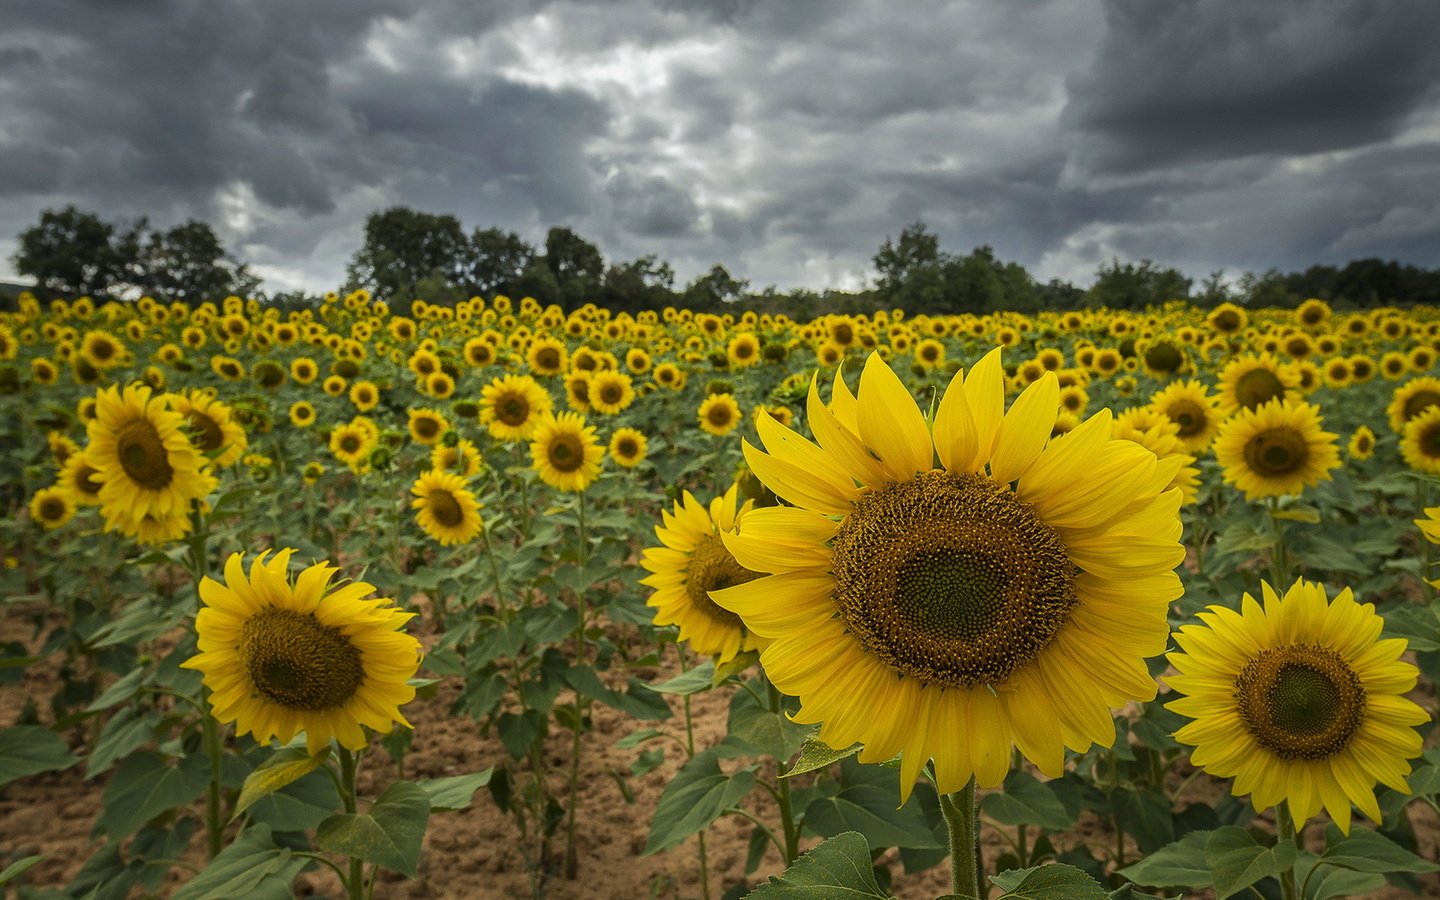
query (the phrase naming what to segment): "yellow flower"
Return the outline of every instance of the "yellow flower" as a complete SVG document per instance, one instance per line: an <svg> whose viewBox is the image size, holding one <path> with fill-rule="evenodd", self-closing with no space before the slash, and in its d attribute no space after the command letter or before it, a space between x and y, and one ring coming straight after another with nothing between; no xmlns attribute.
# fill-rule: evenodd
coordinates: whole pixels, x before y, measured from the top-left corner
<svg viewBox="0 0 1440 900"><path fill-rule="evenodd" d="M698 416L700 427L708 433L722 437L735 429L741 419L741 411L735 398L730 393L717 393L706 398L699 407Z"/></svg>
<svg viewBox="0 0 1440 900"><path fill-rule="evenodd" d="M422 473L410 490L416 498L410 506L417 510L416 521L425 532L443 546L450 546L469 542L479 535L482 524L478 511L480 505L461 475L436 469Z"/></svg>
<svg viewBox="0 0 1440 900"><path fill-rule="evenodd" d="M408 419L408 428L411 436L416 442L426 446L434 446L450 428L450 424L444 415L436 410L428 408L415 408L407 411Z"/></svg>
<svg viewBox="0 0 1440 900"><path fill-rule="evenodd" d="M663 363L655 367L653 375L656 384L671 390L678 391L684 388L686 381L686 375L679 367L672 363Z"/></svg>
<svg viewBox="0 0 1440 900"><path fill-rule="evenodd" d="M532 371L538 375L556 375L564 371L568 363L568 353L564 343L552 337L540 337L532 342L527 352L527 360Z"/></svg>
<svg viewBox="0 0 1440 900"><path fill-rule="evenodd" d="M226 562L224 584L205 577L199 588L204 605L196 619L199 652L181 665L203 673L215 718L222 723L235 722L237 734L251 733L258 743L287 742L304 730L311 755L323 750L333 738L350 751L363 749L368 742L362 726L387 734L396 722L409 727L398 707L413 699L415 691L408 683L423 656L419 642L400 630L413 615L396 608L389 599L363 599L375 590L371 584L356 582L333 588L329 583L338 570L322 562L305 568L292 583L286 578L292 550L284 549L268 560L263 552L245 573L239 552Z"/></svg>
<svg viewBox="0 0 1440 900"><path fill-rule="evenodd" d="M460 439L453 447L442 444L433 448L431 455L431 468L456 473L467 479L479 473L484 466L478 449L470 440Z"/></svg>
<svg viewBox="0 0 1440 900"><path fill-rule="evenodd" d="M228 467L240 459L248 444L246 433L239 423L234 421L231 409L208 392L193 390L187 393L164 395L172 409L185 416L193 445L210 459L213 466L221 468Z"/></svg>
<svg viewBox="0 0 1440 900"><path fill-rule="evenodd" d="M99 494L102 484L97 478L98 472L87 460L84 453L78 453L66 460L59 473L55 487L65 492L75 506L97 506L101 504Z"/></svg>
<svg viewBox="0 0 1440 900"><path fill-rule="evenodd" d="M530 447L532 465L544 482L558 490L570 492L583 492L599 475L605 450L596 442L594 426L586 426L582 417L574 413L565 412L557 416L547 413L542 416L535 427Z"/></svg>
<svg viewBox="0 0 1440 900"><path fill-rule="evenodd" d="M958 372L937 407L931 430L906 388L877 355L866 360L857 400L837 377L829 408L811 384L807 419L819 445L762 416L756 422L766 453L745 442L745 457L757 477L791 506L750 510L723 540L741 566L770 576L709 594L717 604L738 614L749 630L770 641L761 662L776 687L802 701L796 721L822 724L818 737L834 748L862 742L861 762L881 762L901 753L901 786L907 797L923 764L933 756L940 792L954 792L974 777L983 786L999 784L1009 767L1012 745L1051 778L1062 773L1065 749L1112 744L1116 731L1108 708L1153 697L1156 688L1143 660L1162 651L1168 637L1167 610L1183 589L1173 569L1183 560L1178 491L1165 491L1179 466L1131 442L1110 440L1111 414L1104 410L1062 438L1049 439L1058 408L1058 380L1048 372L1004 411L1004 372L996 349L964 376Z"/></svg>
<svg viewBox="0 0 1440 900"><path fill-rule="evenodd" d="M1208 448L1218 431L1220 425L1215 400L1200 381L1191 380L1183 382L1175 382L1153 395L1150 402L1150 407L1168 418L1178 426L1178 436L1187 451L1198 454Z"/></svg>
<svg viewBox="0 0 1440 900"><path fill-rule="evenodd" d="M1335 433L1323 431L1319 408L1307 403L1273 400L1255 409L1245 409L1222 424L1214 444L1215 455L1223 470L1224 479L1244 492L1247 500L1294 494L1331 477L1329 472L1340 465Z"/></svg>
<svg viewBox="0 0 1440 900"><path fill-rule="evenodd" d="M687 490L671 511L662 511L662 524L655 529L662 546L648 548L641 554L641 566L651 573L639 582L654 589L646 604L655 609L654 620L657 625L679 625L679 639L689 642L696 653L717 657L722 664L734 658L746 645L755 646L753 636L749 636L740 617L712 601L708 592L747 583L761 577L762 573L745 569L725 546L720 534L734 530L737 511L738 487L732 486L723 496L714 498L706 508Z"/></svg>
<svg viewBox="0 0 1440 900"><path fill-rule="evenodd" d="M1275 399L1299 400L1299 396L1294 375L1290 369L1281 366L1270 353L1260 354L1247 354L1229 362L1221 371L1217 405L1222 415L1229 416L1242 409L1255 409Z"/></svg>
<svg viewBox="0 0 1440 900"><path fill-rule="evenodd" d="M290 406L288 412L290 420L296 427L305 428L313 425L316 419L315 408L307 401L301 400L294 403Z"/></svg>
<svg viewBox="0 0 1440 900"><path fill-rule="evenodd" d="M1376 437L1368 426L1362 425L1357 427L1347 445L1347 453L1353 459L1361 460L1368 459L1373 456Z"/></svg>
<svg viewBox="0 0 1440 900"><path fill-rule="evenodd" d="M58 487L50 487L38 490L32 498L28 508L32 520L40 524L47 530L58 528L69 522L75 514L76 506L67 492Z"/></svg>
<svg viewBox="0 0 1440 900"><path fill-rule="evenodd" d="M551 396L529 376L507 375L496 379L482 389L480 419L494 439L505 441L529 440L543 415L552 410Z"/></svg>
<svg viewBox="0 0 1440 900"><path fill-rule="evenodd" d="M348 397L359 412L363 413L372 410L378 405L380 398L380 391L374 383L366 380L361 380L353 383L350 387Z"/></svg>
<svg viewBox="0 0 1440 900"><path fill-rule="evenodd" d="M359 473L368 470L370 453L376 445L377 437L374 432L360 424L353 421L335 428L331 433L329 443L330 450L337 460L348 466L354 472Z"/></svg>
<svg viewBox="0 0 1440 900"><path fill-rule="evenodd" d="M1401 454L1407 464L1415 471L1431 474L1440 474L1440 406L1431 406L1410 420L1406 425L1400 444Z"/></svg>
<svg viewBox="0 0 1440 900"><path fill-rule="evenodd" d="M945 365L946 353L945 346L939 341L932 338L923 340L915 347L914 356L916 363L928 371L932 371Z"/></svg>
<svg viewBox="0 0 1440 900"><path fill-rule="evenodd" d="M738 334L730 340L727 346L727 358L730 365L735 368L745 368L756 364L761 361L759 340L753 333L743 332Z"/></svg>
<svg viewBox="0 0 1440 900"><path fill-rule="evenodd" d="M602 371L594 374L591 378L588 390L589 403L595 411L607 415L615 415L627 408L634 402L635 394L630 376L617 371Z"/></svg>
<svg viewBox="0 0 1440 900"><path fill-rule="evenodd" d="M646 458L648 447L648 440L642 432L632 428L620 428L615 431L609 445L610 456L619 465L625 468L633 468L641 464Z"/></svg>
<svg viewBox="0 0 1440 900"><path fill-rule="evenodd" d="M1407 424L1427 409L1440 404L1440 380L1432 377L1421 377L1410 380L1393 392L1391 401L1386 410L1390 426L1397 433L1403 433Z"/></svg>
<svg viewBox="0 0 1440 900"><path fill-rule="evenodd" d="M1408 794L1409 759L1421 754L1422 740L1413 728L1430 720L1427 713L1402 696L1416 684L1417 668L1400 659L1407 646L1403 639L1378 640L1385 623L1370 604L1357 604L1348 587L1327 604L1324 586L1299 580L1280 598L1269 584L1262 582L1263 607L1246 593L1239 612L1217 605L1198 615L1203 623L1183 626L1174 637L1182 652L1169 653L1169 661L1182 674L1165 677L1168 685L1186 696L1165 706L1194 720L1176 732L1176 740L1195 746L1190 762L1216 777L1234 778L1233 793L1250 796L1257 810L1286 802L1299 827L1323 808L1348 835L1352 803L1378 824L1382 816L1372 788L1377 781Z"/></svg>

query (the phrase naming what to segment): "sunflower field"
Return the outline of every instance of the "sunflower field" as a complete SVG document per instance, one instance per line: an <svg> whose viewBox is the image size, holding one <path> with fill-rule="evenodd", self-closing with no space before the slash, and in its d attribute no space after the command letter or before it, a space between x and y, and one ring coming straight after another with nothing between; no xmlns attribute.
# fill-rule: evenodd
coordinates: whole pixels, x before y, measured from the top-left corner
<svg viewBox="0 0 1440 900"><path fill-rule="evenodd" d="M501 296L398 308L358 291L297 311L231 296L218 303L42 301L28 294L0 318L0 556L0 891L22 898L463 897L1056 898L1440 896L1440 743L1432 739L1440 634L1431 545L1440 542L1440 310L1192 307L933 317L896 310L795 322L782 314L565 310Z"/></svg>

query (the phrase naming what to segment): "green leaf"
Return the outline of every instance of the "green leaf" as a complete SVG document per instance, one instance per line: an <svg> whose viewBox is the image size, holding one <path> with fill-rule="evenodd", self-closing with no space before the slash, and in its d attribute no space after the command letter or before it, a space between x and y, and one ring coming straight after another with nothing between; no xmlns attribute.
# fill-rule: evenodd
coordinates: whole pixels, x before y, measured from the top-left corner
<svg viewBox="0 0 1440 900"><path fill-rule="evenodd" d="M690 835L706 827L751 790L755 782L756 766L748 766L728 775L720 768L716 751L712 749L698 754L686 763L666 787L657 804L643 855L649 855L678 845Z"/></svg>
<svg viewBox="0 0 1440 900"><path fill-rule="evenodd" d="M728 661L715 666L713 681L713 686L718 686L733 676L738 676L759 662L759 651L747 650L739 653Z"/></svg>
<svg viewBox="0 0 1440 900"><path fill-rule="evenodd" d="M133 670L121 678L104 691L100 696L86 708L85 712L99 712L110 708L133 697L138 691L149 673L146 668L141 667Z"/></svg>
<svg viewBox="0 0 1440 900"><path fill-rule="evenodd" d="M1211 833L1207 831L1197 831L1188 834L1180 840L1161 848L1138 862L1120 870L1119 874L1140 886L1198 888L1211 886L1214 882L1205 854L1205 847Z"/></svg>
<svg viewBox="0 0 1440 900"><path fill-rule="evenodd" d="M1410 650L1418 652L1433 652L1440 649L1440 619L1434 606L1414 604L1407 604L1385 610L1383 616L1385 623L1384 638L1406 638Z"/></svg>
<svg viewBox="0 0 1440 900"><path fill-rule="evenodd" d="M1382 874L1363 872L1323 865L1319 856L1307 851L1301 851L1295 869L1297 884L1303 887L1305 900L1329 900L1367 894L1385 885L1387 881Z"/></svg>
<svg viewBox="0 0 1440 900"><path fill-rule="evenodd" d="M831 747L815 736L806 738L800 749L799 754L786 773L782 777L788 777L816 770L840 761L856 754L862 749L862 744L857 743L842 751Z"/></svg>
<svg viewBox="0 0 1440 900"><path fill-rule="evenodd" d="M1016 900L1105 900L1107 893L1104 888L1089 875L1077 868L1063 864L1052 864L1004 872L991 877L989 881L1006 891L999 899L1012 898Z"/></svg>
<svg viewBox="0 0 1440 900"><path fill-rule="evenodd" d="M1331 824L1326 831L1326 849L1320 858L1320 865L1334 866L1360 872L1375 873L1406 872L1418 874L1440 871L1440 866L1410 852L1377 832L1362 828L1355 828L1348 837L1343 835L1337 826Z"/></svg>
<svg viewBox="0 0 1440 900"><path fill-rule="evenodd" d="M332 815L341 803L334 781L329 775L318 770L257 801L247 812L252 822L268 824L275 832L310 831Z"/></svg>
<svg viewBox="0 0 1440 900"><path fill-rule="evenodd" d="M1275 877L1295 863L1298 852L1296 846L1288 841L1282 841L1272 848L1259 844L1251 833L1238 826L1225 826L1210 833L1205 850L1206 863L1211 867L1218 900L1223 900L1267 877Z"/></svg>
<svg viewBox="0 0 1440 900"><path fill-rule="evenodd" d="M648 728L634 732L619 740L613 745L618 749L631 749L657 737L664 737L665 733L653 728Z"/></svg>
<svg viewBox="0 0 1440 900"><path fill-rule="evenodd" d="M827 837L850 831L862 833L872 847L932 848L938 846L933 830L917 802L899 808L899 772L896 768L862 765L851 758L841 762L841 779L837 782L827 782L819 788L823 792L805 807L804 824L810 831Z"/></svg>
<svg viewBox="0 0 1440 900"><path fill-rule="evenodd" d="M817 728L792 722L784 712L776 712L762 705L749 690L739 690L732 695L727 724L728 740L736 742L746 751L756 755L769 756L777 760L787 760L796 753ZM756 679L751 685L762 693L767 688Z"/></svg>
<svg viewBox="0 0 1440 900"><path fill-rule="evenodd" d="M418 781L417 785L424 791L429 799L431 812L463 810L470 806L474 793L489 783L494 770L493 766L480 772L443 778Z"/></svg>
<svg viewBox="0 0 1440 900"><path fill-rule="evenodd" d="M288 747L277 751L247 777L238 798L232 817L239 816L258 800L294 782L322 766L328 758L330 751L328 746L320 753L312 756L302 747Z"/></svg>
<svg viewBox="0 0 1440 900"><path fill-rule="evenodd" d="M1111 794L1112 807L1117 820L1123 830L1134 838L1142 851L1147 853L1155 851L1175 839L1174 822L1169 799L1157 790L1134 790L1127 788L1121 788Z"/></svg>
<svg viewBox="0 0 1440 900"><path fill-rule="evenodd" d="M800 857L781 876L774 876L745 896L751 900L845 900L849 898L876 898L888 900L889 896L876 882L872 866L870 849L862 835L852 832L845 832L826 840Z"/></svg>
<svg viewBox="0 0 1440 900"><path fill-rule="evenodd" d="M411 878L417 877L423 837L427 826L430 809L427 792L412 782L395 782L383 792L366 814L344 814L334 816L320 823L316 835L316 845L323 850L353 857L397 871Z"/></svg>
<svg viewBox="0 0 1440 900"><path fill-rule="evenodd" d="M26 857L15 862L0 872L0 886L10 883L25 871L47 858L51 854L42 854Z"/></svg>
<svg viewBox="0 0 1440 900"><path fill-rule="evenodd" d="M980 811L1003 825L1034 825L1053 831L1063 830L1070 827L1072 819L1051 788L1026 772L1017 770L1006 776L1000 792L987 795L980 804Z"/></svg>
<svg viewBox="0 0 1440 900"><path fill-rule="evenodd" d="M174 900L231 900L240 896L250 900L285 900L292 896L291 884L309 860L295 857L289 849L275 846L269 826L257 823L246 829L238 839L207 864L201 874L174 893Z"/></svg>
<svg viewBox="0 0 1440 900"><path fill-rule="evenodd" d="M0 787L23 777L48 771L64 769L78 762L63 740L51 730L41 726L21 725L0 730Z"/></svg>
<svg viewBox="0 0 1440 900"><path fill-rule="evenodd" d="M707 660L699 665L662 682L650 685L652 690L662 693L688 695L711 689L715 668L713 661Z"/></svg>
<svg viewBox="0 0 1440 900"><path fill-rule="evenodd" d="M594 669L587 665L570 667L563 676L565 682L582 695L612 707L634 718L644 721L657 721L670 718L672 714L667 702L649 685L635 678L627 680L628 690L624 693L613 691L604 686Z"/></svg>
<svg viewBox="0 0 1440 900"><path fill-rule="evenodd" d="M177 766L168 765L165 757L153 752L137 752L126 758L113 773L103 795L103 807L97 823L114 841L127 836L148 821L174 808L188 804L204 792L209 782L209 764L203 753L196 753L182 759Z"/></svg>
<svg viewBox="0 0 1440 900"><path fill-rule="evenodd" d="M1318 524L1322 521L1320 510L1308 505L1300 505L1284 509L1276 510L1271 513L1274 518L1311 524Z"/></svg>
<svg viewBox="0 0 1440 900"><path fill-rule="evenodd" d="M120 759L127 756L153 739L158 717L134 706L119 709L108 721L101 731L94 749L86 761L86 779L92 778L108 770Z"/></svg>

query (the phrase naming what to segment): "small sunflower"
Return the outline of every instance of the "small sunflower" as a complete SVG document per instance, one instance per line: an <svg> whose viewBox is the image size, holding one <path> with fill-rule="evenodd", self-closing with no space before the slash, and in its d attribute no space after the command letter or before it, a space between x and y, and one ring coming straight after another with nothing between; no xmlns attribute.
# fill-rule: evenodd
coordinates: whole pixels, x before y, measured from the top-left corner
<svg viewBox="0 0 1440 900"><path fill-rule="evenodd" d="M1414 728L1430 720L1427 713L1403 695L1416 685L1418 670L1400 658L1407 648L1404 639L1378 640L1385 623L1371 604L1358 605L1347 587L1328 603L1324 586L1299 580L1281 598L1269 584L1262 582L1263 607L1246 593L1239 612L1217 605L1199 614L1202 624L1183 625L1174 637L1182 651L1169 654L1170 663L1182 674L1165 677L1168 685L1186 696L1165 706L1194 720L1176 732L1175 739L1195 747L1190 762L1217 777L1234 778L1233 793L1250 796L1257 810L1287 802L1298 827L1324 808L1344 833L1349 833L1352 803L1378 824L1382 816L1372 788L1378 782L1408 794L1409 759L1421 754L1422 740Z"/></svg>
<svg viewBox="0 0 1440 900"><path fill-rule="evenodd" d="M31 499L28 509L32 520L40 524L47 530L56 529L68 523L75 516L76 506L68 492L58 487L49 487L38 490Z"/></svg>
<svg viewBox="0 0 1440 900"><path fill-rule="evenodd" d="M301 477L304 484L308 486L312 486L318 482L325 473L325 466L317 461L312 461L305 464L301 472Z"/></svg>
<svg viewBox="0 0 1440 900"><path fill-rule="evenodd" d="M1307 403L1273 400L1255 409L1245 409L1222 424L1214 444L1215 455L1223 470L1224 479L1244 492L1247 500L1300 493L1305 488L1330 478L1330 471L1339 466L1337 435L1323 430L1319 407Z"/></svg>
<svg viewBox="0 0 1440 900"><path fill-rule="evenodd" d="M632 428L620 428L613 433L609 446L610 457L619 465L625 468L633 468L645 461L648 448L648 440L642 432Z"/></svg>
<svg viewBox="0 0 1440 900"><path fill-rule="evenodd" d="M761 362L760 343L757 337L751 332L742 332L735 335L729 342L727 346L727 361L732 368L745 368Z"/></svg>
<svg viewBox="0 0 1440 900"><path fill-rule="evenodd" d="M651 573L639 582L654 589L646 604L654 609L655 624L679 626L679 639L689 642L696 653L717 657L721 663L731 660L748 645L755 646L740 617L712 601L708 592L747 583L764 576L741 565L726 547L720 534L734 530L736 517L750 505L737 509L738 487L732 486L724 495L713 499L707 508L687 490L672 512L662 511L662 525L656 526L656 534L663 546L647 548L641 555L641 566Z"/></svg>
<svg viewBox="0 0 1440 900"><path fill-rule="evenodd" d="M470 478L478 474L483 467L483 460L477 447L467 439L460 439L451 447L443 443L434 447L431 454L430 464L433 469L456 473L465 478Z"/></svg>
<svg viewBox="0 0 1440 900"><path fill-rule="evenodd" d="M84 453L78 453L66 460L59 473L55 487L66 492L72 502L78 506L101 506L99 494L102 484L98 479L98 472L88 461Z"/></svg>
<svg viewBox="0 0 1440 900"><path fill-rule="evenodd" d="M636 395L629 375L616 371L602 371L594 374L591 379L588 390L589 403L594 410L605 415L615 415L632 405Z"/></svg>
<svg viewBox="0 0 1440 900"><path fill-rule="evenodd" d="M479 535L482 524L478 511L480 506L475 496L466 486L466 481L461 475L436 469L422 473L410 490L416 498L410 506L417 510L416 521L425 532L443 546L451 546L470 542Z"/></svg>
<svg viewBox="0 0 1440 900"><path fill-rule="evenodd" d="M727 435L740 423L741 413L738 403L731 393L718 393L710 396L701 403L698 412L699 426L708 433L719 436Z"/></svg>
<svg viewBox="0 0 1440 900"><path fill-rule="evenodd" d="M99 496L109 528L116 527L129 534L127 527L138 523L145 517L189 517L192 502L206 497L218 484L206 461L187 436L185 417L173 410L147 386L133 383L122 391L115 385L96 393L96 418L87 425L89 441L84 455L101 485Z"/></svg>
<svg viewBox="0 0 1440 900"><path fill-rule="evenodd" d="M559 340L551 337L540 337L531 343L526 355L531 371L538 375L546 376L559 374L565 370L568 363L568 354L565 344Z"/></svg>
<svg viewBox="0 0 1440 900"><path fill-rule="evenodd" d="M368 469L370 452L376 447L376 435L369 429L353 421L335 428L330 434L329 447L336 459L346 465L357 474Z"/></svg>
<svg viewBox="0 0 1440 900"><path fill-rule="evenodd" d="M583 492L599 476L605 449L596 442L594 426L585 426L584 419L577 414L566 412L557 416L547 413L538 420L530 446L532 465L543 481L555 489L570 492Z"/></svg>
<svg viewBox="0 0 1440 900"><path fill-rule="evenodd" d="M293 425L300 428L309 428L316 420L316 413L314 407L308 401L300 400L290 406L288 412L289 418Z"/></svg>
<svg viewBox="0 0 1440 900"><path fill-rule="evenodd" d="M409 432L413 440L425 446L434 446L450 428L450 424L444 415L436 410L428 408L415 408L407 411Z"/></svg>
<svg viewBox="0 0 1440 900"><path fill-rule="evenodd" d="M361 380L353 383L350 387L348 394L350 400L357 410L362 413L372 411L380 402L380 390L374 383L366 380Z"/></svg>
<svg viewBox="0 0 1440 900"><path fill-rule="evenodd" d="M669 362L656 365L652 376L657 384L670 390L678 391L683 389L687 380L684 371L674 364Z"/></svg>
<svg viewBox="0 0 1440 900"><path fill-rule="evenodd" d="M125 361L126 353L125 348L118 338L106 331L97 329L87 332L82 339L80 350L82 357L95 368L102 371L118 365Z"/></svg>
<svg viewBox="0 0 1440 900"><path fill-rule="evenodd" d="M807 418L818 445L762 416L756 421L764 452L744 442L745 457L758 479L793 506L752 509L722 539L741 566L768 576L709 594L769 643L761 662L775 686L802 702L795 721L822 724L818 737L833 748L862 742L861 762L882 762L901 753L901 791L907 797L923 764L933 756L939 791L950 794L974 779L982 786L999 784L1008 770L1013 746L1051 777L1062 773L1065 746L1080 751L1115 741L1110 708L1155 696L1144 660L1164 650L1169 604L1183 591L1173 568L1183 560L1178 491L1166 490L1181 462L1164 460L1132 442L1110 440L1110 412L1098 413L1064 437L1049 439L1058 409L1058 381L1050 372L1021 394L1006 414L1000 350L994 350L965 375L956 372L929 425L905 386L877 355L862 370L858 400L838 377L828 407L811 384Z"/></svg>
<svg viewBox="0 0 1440 900"><path fill-rule="evenodd" d="M1373 431L1368 426L1362 425L1357 427L1347 445L1347 453L1350 458L1360 460L1372 458L1374 452L1376 437Z"/></svg>
<svg viewBox="0 0 1440 900"><path fill-rule="evenodd" d="M239 461L249 443L244 428L234 420L230 407L216 399L209 392L193 390L187 393L164 395L172 409L185 416L193 444L202 453L207 455L216 468L225 468Z"/></svg>
<svg viewBox="0 0 1440 900"><path fill-rule="evenodd" d="M1291 370L1280 365L1272 354L1245 354L1229 362L1221 371L1217 405L1222 415L1229 416L1243 409L1255 409L1275 399L1299 400L1299 395L1294 374Z"/></svg>
<svg viewBox="0 0 1440 900"><path fill-rule="evenodd" d="M204 605L196 617L199 653L180 665L203 672L215 718L222 723L235 722L238 734L251 733L258 743L287 742L304 730L311 755L323 750L333 738L350 751L363 749L368 742L362 726L387 734L396 722L409 727L399 708L414 698L415 690L409 683L423 655L419 642L401 630L413 614L396 608L389 599L363 599L374 591L373 585L357 581L333 589L330 582L338 570L321 562L304 569L292 583L286 578L292 550L284 549L269 559L263 552L245 573L242 554L233 554L226 563L224 584L205 577L199 588Z"/></svg>
<svg viewBox="0 0 1440 900"><path fill-rule="evenodd" d="M1188 452L1195 453L1202 452L1209 446L1218 432L1220 423L1214 399L1202 383L1194 380L1171 384L1151 397L1150 407L1165 416L1178 426L1178 436Z"/></svg>
<svg viewBox="0 0 1440 900"><path fill-rule="evenodd" d="M1397 433L1403 433L1408 423L1430 407L1440 405L1440 380L1432 377L1421 377L1410 380L1393 392L1391 401L1386 410L1390 427Z"/></svg>
<svg viewBox="0 0 1440 900"><path fill-rule="evenodd" d="M322 383L322 388L323 392L332 397L337 397L345 393L347 386L347 381L343 376L337 375L330 375Z"/></svg>
<svg viewBox="0 0 1440 900"><path fill-rule="evenodd" d="M292 361L290 365L290 376L297 384L306 385L311 384L318 375L318 367L314 361L306 357L300 357Z"/></svg>
<svg viewBox="0 0 1440 900"><path fill-rule="evenodd" d="M517 441L530 439L543 415L552 410L551 396L530 376L518 375L507 375L495 379L482 389L480 419L494 439L502 441Z"/></svg>
<svg viewBox="0 0 1440 900"><path fill-rule="evenodd" d="M1430 406L1406 424L1400 443L1401 454L1405 461L1414 471L1430 474L1440 474L1440 406Z"/></svg>

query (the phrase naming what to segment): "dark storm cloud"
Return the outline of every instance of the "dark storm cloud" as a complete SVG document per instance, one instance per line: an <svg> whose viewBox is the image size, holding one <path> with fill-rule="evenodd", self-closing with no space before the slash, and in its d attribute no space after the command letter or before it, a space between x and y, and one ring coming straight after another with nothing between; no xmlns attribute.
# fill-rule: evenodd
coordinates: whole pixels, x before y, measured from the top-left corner
<svg viewBox="0 0 1440 900"><path fill-rule="evenodd" d="M1300 154L1358 146L1392 138L1434 86L1440 65L1434 38L1440 31L1440 5L1430 0L1285 0L1257 4L1243 0L1194 0L1160 4L1145 0L1106 0L1108 30L1095 55L1093 68L1072 80L1065 119L1093 139L1090 148L1099 167L1109 171L1252 154Z"/></svg>

